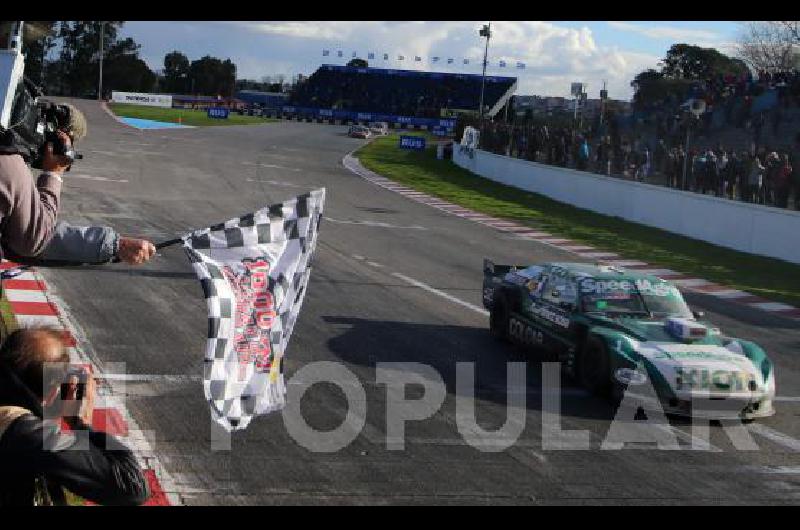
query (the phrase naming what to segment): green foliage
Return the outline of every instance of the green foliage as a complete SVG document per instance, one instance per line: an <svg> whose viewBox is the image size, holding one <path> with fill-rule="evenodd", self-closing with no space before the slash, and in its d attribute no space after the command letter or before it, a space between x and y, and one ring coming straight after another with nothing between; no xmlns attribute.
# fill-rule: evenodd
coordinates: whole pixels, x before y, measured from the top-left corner
<svg viewBox="0 0 800 530"><path fill-rule="evenodd" d="M729 57L712 48L704 48L687 44L674 44L668 51L665 58L661 62L661 70L648 69L638 74L631 83L635 91L633 102L635 107L640 108L644 105L673 97L678 99L683 98L692 82L705 80L719 75L731 74L738 75L747 73L748 69L743 61Z"/></svg>
<svg viewBox="0 0 800 530"><path fill-rule="evenodd" d="M747 73L748 69L743 61L729 57L712 48L704 48L687 44L674 44L668 51L662 63L662 73L665 78L703 80L721 74L731 74L738 75Z"/></svg>
<svg viewBox="0 0 800 530"><path fill-rule="evenodd" d="M190 80L190 62L186 55L176 50L165 55L164 60L164 83L163 90L168 93L187 94L191 91Z"/></svg>
<svg viewBox="0 0 800 530"><path fill-rule="evenodd" d="M194 93L209 95L220 95L225 97L232 96L235 88L236 71L236 67L230 59L222 60L207 55L198 60L192 61L189 70L190 77L194 83Z"/></svg>
<svg viewBox="0 0 800 530"><path fill-rule="evenodd" d="M368 67L368 63L366 60L359 58L353 58L348 62L346 66L351 67L366 68Z"/></svg>
<svg viewBox="0 0 800 530"><path fill-rule="evenodd" d="M277 121L273 118L264 118L231 113L228 119L216 119L207 117L207 111L186 109L155 107L115 103L110 103L109 107L116 115L172 123L180 122L185 125L200 126L252 125L257 125Z"/></svg>
<svg viewBox="0 0 800 530"><path fill-rule="evenodd" d="M151 92L155 90L157 80L156 76L149 68L143 60L133 55L121 55L107 59L104 63L104 92L109 92L113 90L133 92Z"/></svg>

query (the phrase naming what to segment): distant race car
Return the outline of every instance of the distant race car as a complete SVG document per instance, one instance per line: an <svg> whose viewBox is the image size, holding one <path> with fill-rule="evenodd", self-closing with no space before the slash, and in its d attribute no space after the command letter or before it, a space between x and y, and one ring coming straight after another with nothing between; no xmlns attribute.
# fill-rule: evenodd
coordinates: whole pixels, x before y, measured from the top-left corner
<svg viewBox="0 0 800 530"><path fill-rule="evenodd" d="M530 266L497 265L484 259L483 304L490 312L490 331L494 336L531 348L563 362L567 372L588 390L618 404L624 396L633 396L646 411L657 400L664 413L713 419L750 419L774 415L775 378L773 364L763 350L753 342L725 336L710 323L698 320L704 314L692 312L675 286L659 278L609 266L575 263L547 263ZM655 394L636 390L649 381Z"/></svg>
<svg viewBox="0 0 800 530"><path fill-rule="evenodd" d="M348 134L350 137L357 138L368 139L371 135L369 128L359 125L352 125L349 130Z"/></svg>
<svg viewBox="0 0 800 530"><path fill-rule="evenodd" d="M388 128L388 124L385 122L371 122L368 127L371 133L378 135L384 136L389 134Z"/></svg>

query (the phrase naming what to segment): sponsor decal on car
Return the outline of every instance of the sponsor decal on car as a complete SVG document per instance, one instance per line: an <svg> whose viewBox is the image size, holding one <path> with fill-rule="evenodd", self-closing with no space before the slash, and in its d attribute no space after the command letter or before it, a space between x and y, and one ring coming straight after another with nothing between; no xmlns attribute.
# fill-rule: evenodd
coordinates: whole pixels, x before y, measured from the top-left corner
<svg viewBox="0 0 800 530"><path fill-rule="evenodd" d="M665 282L653 282L647 279L630 280L626 279L616 280L601 280L591 277L587 277L582 280L580 284L580 289L583 294L593 294L602 295L608 297L605 293L614 292L623 292L637 290L643 294L647 294L657 296L669 296L675 294L676 288Z"/></svg>
<svg viewBox="0 0 800 530"><path fill-rule="evenodd" d="M565 315L546 306L533 303L530 307L530 310L533 315L553 323L564 328L569 328L570 324L570 319Z"/></svg>
<svg viewBox="0 0 800 530"><path fill-rule="evenodd" d="M715 390L736 391L755 390L755 380L751 375L741 371L721 370L715 370L699 368L695 368L675 367L676 383L676 390Z"/></svg>
<svg viewBox="0 0 800 530"><path fill-rule="evenodd" d="M509 321L509 336L515 339L519 342L526 345L538 345L542 344L544 340L544 336L542 332L534 327L524 322L512 317Z"/></svg>

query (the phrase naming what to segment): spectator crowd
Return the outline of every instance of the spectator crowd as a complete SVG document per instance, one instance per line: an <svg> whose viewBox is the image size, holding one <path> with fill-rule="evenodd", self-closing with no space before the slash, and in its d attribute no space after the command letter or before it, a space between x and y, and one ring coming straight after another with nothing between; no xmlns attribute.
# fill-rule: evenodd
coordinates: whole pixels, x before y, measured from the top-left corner
<svg viewBox="0 0 800 530"><path fill-rule="evenodd" d="M488 122L483 125L480 140L481 148L496 153L546 164L666 185L678 189L771 206L800 210L800 124L796 121L800 114L792 115L800 106L800 73L782 73L743 77L719 76L704 83L693 83L685 100L674 97L637 109L631 119L620 116L606 116L605 125L596 120L582 127L574 123L520 123ZM697 118L689 118L685 101L691 98L705 101L705 111ZM753 111L754 98L762 95L772 90L776 101L764 110ZM686 151L687 126L692 138ZM728 146L721 138L727 134Z"/></svg>

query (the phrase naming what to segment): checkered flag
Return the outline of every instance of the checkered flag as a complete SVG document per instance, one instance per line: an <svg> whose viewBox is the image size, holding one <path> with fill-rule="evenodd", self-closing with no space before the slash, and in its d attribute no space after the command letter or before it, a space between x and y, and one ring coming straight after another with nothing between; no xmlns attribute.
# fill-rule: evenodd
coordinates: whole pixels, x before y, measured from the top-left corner
<svg viewBox="0 0 800 530"><path fill-rule="evenodd" d="M285 390L282 359L302 304L310 274L326 191L322 188L226 222L193 232L182 238L185 250L202 285L208 308L208 337L204 366L204 393L210 405L212 418L229 431L246 428L253 416L279 410L284 404Z"/></svg>

